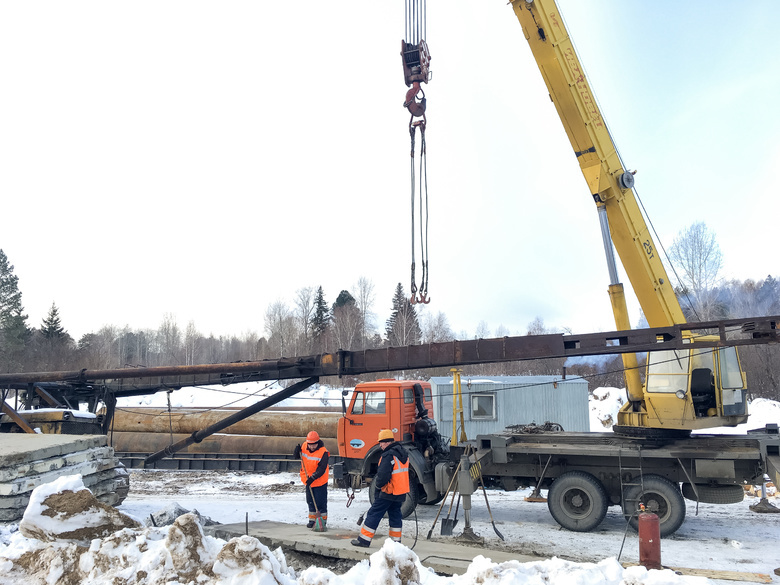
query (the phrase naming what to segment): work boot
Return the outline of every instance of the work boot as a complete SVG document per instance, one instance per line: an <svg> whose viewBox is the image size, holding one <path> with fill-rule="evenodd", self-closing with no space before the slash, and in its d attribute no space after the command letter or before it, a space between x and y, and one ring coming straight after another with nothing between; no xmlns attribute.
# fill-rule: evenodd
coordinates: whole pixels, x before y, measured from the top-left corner
<svg viewBox="0 0 780 585"><path fill-rule="evenodd" d="M368 548L370 546L370 542L363 540L359 538L357 538L350 541L353 546L360 547Z"/></svg>
<svg viewBox="0 0 780 585"><path fill-rule="evenodd" d="M310 520L307 524L306 527L310 529L314 527L315 522L314 520Z"/></svg>

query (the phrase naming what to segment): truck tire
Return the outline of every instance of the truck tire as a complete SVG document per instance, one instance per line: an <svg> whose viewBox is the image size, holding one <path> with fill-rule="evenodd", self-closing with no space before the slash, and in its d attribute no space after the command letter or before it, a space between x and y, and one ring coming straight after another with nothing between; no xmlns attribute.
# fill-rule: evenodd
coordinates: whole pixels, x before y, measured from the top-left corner
<svg viewBox="0 0 780 585"><path fill-rule="evenodd" d="M682 495L686 499L703 503L720 504L729 504L742 502L744 498L744 489L739 485L725 485L713 486L705 484L696 484L696 490L698 493L698 499L692 485L688 483L683 483L682 488Z"/></svg>
<svg viewBox="0 0 780 585"><path fill-rule="evenodd" d="M416 474L410 470L409 473L409 478L410 490L405 499L401 507L402 518L406 518L412 514L418 504L419 500L418 480ZM372 505L374 503L378 489L375 487L375 483L371 482L369 490L369 500Z"/></svg>
<svg viewBox="0 0 780 585"><path fill-rule="evenodd" d="M600 525L606 514L608 506L608 497L605 489L596 477L588 473L579 471L571 471L560 476L552 483L547 496L549 511L559 525L569 530L580 532L591 531Z"/></svg>
<svg viewBox="0 0 780 585"><path fill-rule="evenodd" d="M633 507L638 507L640 503L645 505L645 512L651 512L659 516L660 537L666 537L677 531L684 521L686 513L686 506L678 485L664 477L657 475L646 475L642 477L641 485L631 486L626 489L623 505L623 511L632 528L638 531L638 514ZM630 505L633 509L628 509Z"/></svg>

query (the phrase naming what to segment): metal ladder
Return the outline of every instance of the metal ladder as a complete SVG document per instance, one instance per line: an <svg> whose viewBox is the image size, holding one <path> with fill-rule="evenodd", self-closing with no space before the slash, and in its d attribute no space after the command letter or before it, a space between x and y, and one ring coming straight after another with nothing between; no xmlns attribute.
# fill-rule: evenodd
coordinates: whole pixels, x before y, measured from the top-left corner
<svg viewBox="0 0 780 585"><path fill-rule="evenodd" d="M640 496L644 491L642 460L642 450L641 445L638 445L636 451L630 450L632 456L636 455L638 459L638 467L625 466L623 463L623 456L624 454L622 446L618 451L620 476L621 496L621 502L624 512L630 511L631 515L628 519L629 521L638 511L639 498L627 498L626 493L629 488L637 486L640 488L639 492ZM631 481L625 481L625 475L631 474Z"/></svg>
<svg viewBox="0 0 780 585"><path fill-rule="evenodd" d="M644 490L642 460L642 452L641 445L638 445L636 452L638 459L638 467L628 467L623 465L623 449L621 446L618 450L621 493L621 504L624 514L630 509L630 514L626 519L626 525L623 538L617 560L620 560L628 531L631 521L639 511L639 501L637 498L627 499L626 492L629 488L637 486L641 489L639 491L640 497ZM624 475L629 472L633 472L631 481L624 481ZM635 452L631 450L632 456Z"/></svg>

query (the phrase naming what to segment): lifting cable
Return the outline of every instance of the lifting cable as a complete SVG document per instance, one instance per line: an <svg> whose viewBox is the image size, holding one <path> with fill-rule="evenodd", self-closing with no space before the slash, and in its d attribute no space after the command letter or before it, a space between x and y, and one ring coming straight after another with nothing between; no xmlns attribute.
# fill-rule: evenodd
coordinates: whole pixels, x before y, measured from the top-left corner
<svg viewBox="0 0 780 585"><path fill-rule="evenodd" d="M411 274L411 304L421 303L426 304L430 302L428 295L428 204L427 181L427 164L425 134L425 119L415 122L410 122L409 128L411 140L411 247L412 251ZM415 270L416 266L415 257L415 164L415 134L419 127L421 138L420 152L419 199L419 227L422 275L420 280L419 295L416 283Z"/></svg>
<svg viewBox="0 0 780 585"><path fill-rule="evenodd" d="M426 0L405 0L405 38L402 42L402 61L405 82L408 88L403 106L410 112L409 130L411 141L411 247L412 251L411 272L411 304L421 303L426 304L430 302L428 295L428 215L427 164L425 135L426 119L425 115L426 99L420 84L427 83L430 78L430 55L424 38L427 21ZM419 232L422 272L419 290L416 283L415 232L415 205L419 206ZM415 139L418 128L420 133L419 201L415 201L416 188L415 167Z"/></svg>

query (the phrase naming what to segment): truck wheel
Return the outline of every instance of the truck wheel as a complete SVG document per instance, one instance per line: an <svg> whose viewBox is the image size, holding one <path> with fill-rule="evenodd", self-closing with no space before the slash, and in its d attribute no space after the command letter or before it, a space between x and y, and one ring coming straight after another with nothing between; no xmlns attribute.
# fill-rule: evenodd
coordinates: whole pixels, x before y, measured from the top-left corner
<svg viewBox="0 0 780 585"><path fill-rule="evenodd" d="M413 513L419 501L419 494L417 476L410 469L409 474L410 490L405 499L401 507L402 518L406 518ZM369 490L369 500L372 505L374 503L378 489L375 487L375 483L371 482Z"/></svg>
<svg viewBox="0 0 780 585"><path fill-rule="evenodd" d="M684 498L694 501L698 501L703 503L720 504L729 504L742 502L744 498L744 490L741 485L724 485L714 486L703 484L696 484L696 490L698 493L698 499L692 485L688 483L683 483L682 488L682 494Z"/></svg>
<svg viewBox="0 0 780 585"><path fill-rule="evenodd" d="M686 512L685 502L678 486L664 477L656 475L647 475L642 478L641 485L631 486L626 489L623 505L624 514L628 519L631 526L636 530L638 529L638 513L634 512L640 503L645 505L645 512L651 512L659 516L660 532L660 537L666 537L677 531L684 521Z"/></svg>
<svg viewBox="0 0 780 585"><path fill-rule="evenodd" d="M571 471L559 476L552 484L548 492L548 509L557 523L568 530L584 532L593 530L602 522L606 514L608 505L608 497L603 486L596 477L588 473L579 471Z"/></svg>

